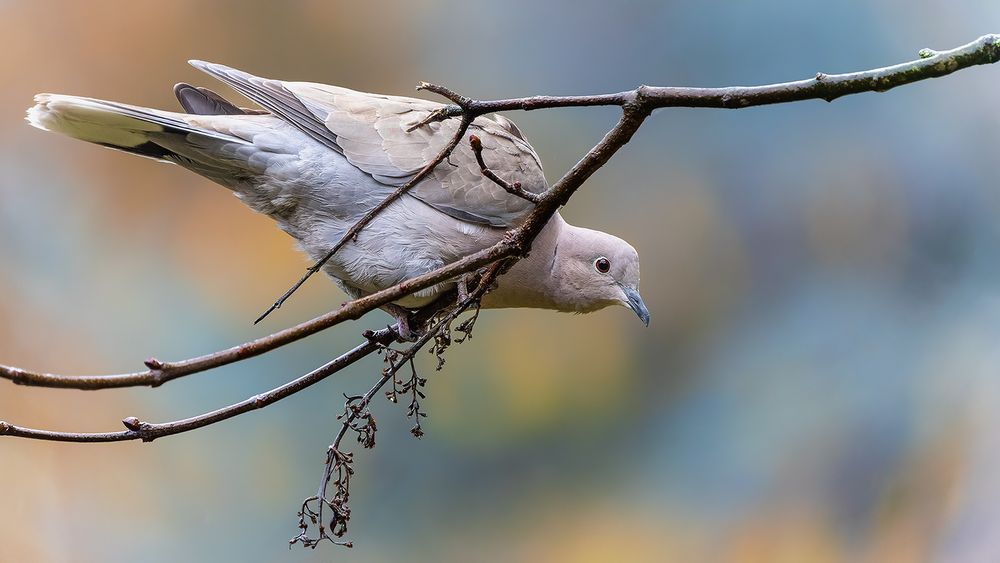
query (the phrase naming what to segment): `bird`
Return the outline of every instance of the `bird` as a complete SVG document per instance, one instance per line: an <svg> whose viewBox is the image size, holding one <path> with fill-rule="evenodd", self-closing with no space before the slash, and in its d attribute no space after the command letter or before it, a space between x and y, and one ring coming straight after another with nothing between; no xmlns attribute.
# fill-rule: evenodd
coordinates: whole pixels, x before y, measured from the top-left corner
<svg viewBox="0 0 1000 563"><path fill-rule="evenodd" d="M33 126L128 153L180 165L229 189L248 207L273 219L312 260L321 260L364 214L411 179L449 143L459 127L456 119L435 121L424 119L445 105L421 99L361 92L330 85L262 78L221 64L192 60L189 64L226 84L261 108L242 108L209 89L180 82L173 89L184 113L76 96L43 93L36 95L25 119ZM323 269L352 298L364 296L433 270L492 245L524 220L535 203L511 193L484 176L470 147L460 142L446 160L378 215L324 264ZM571 225L557 211L534 240L529 254L514 264L481 300L481 308L529 307L584 314L617 304L631 309L647 327L651 316L639 293L639 263L637 251L625 240L604 232ZM508 118L498 115L477 117L468 128L481 140L483 160L495 174L533 194L543 194L548 188L539 156L518 127ZM396 319L401 332L410 333L406 315L461 282L452 280L421 290L384 307Z"/></svg>

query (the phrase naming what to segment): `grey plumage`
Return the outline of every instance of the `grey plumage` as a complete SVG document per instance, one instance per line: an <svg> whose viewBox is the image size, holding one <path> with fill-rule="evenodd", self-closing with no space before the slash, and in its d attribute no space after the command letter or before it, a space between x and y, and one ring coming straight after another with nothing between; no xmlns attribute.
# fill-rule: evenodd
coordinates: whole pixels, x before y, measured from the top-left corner
<svg viewBox="0 0 1000 563"><path fill-rule="evenodd" d="M265 110L242 109L209 90L180 83L174 91L188 115L72 96L39 94L27 120L37 127L128 152L179 164L234 191L248 206L273 218L314 259L324 255L355 221L400 186L406 183L450 141L459 123L452 119L407 130L442 104L417 99L364 93L329 85L263 79L222 65L195 61L191 64L231 86ZM497 242L507 228L518 224L534 204L510 194L481 174L469 145L461 142L448 160L386 210L329 261L324 269L354 296L376 291L439 267ZM489 307L533 306L585 313L614 303L630 307L648 323L648 314L637 293L639 263L634 248L615 236L567 225L557 213L534 243L532 254L512 269L483 303ZM484 160L498 175L537 195L548 189L539 158L516 125L504 117L476 118L469 129L482 140ZM441 284L398 302L405 307L421 306L449 284ZM612 266L606 273L595 266L597 258L607 258Z"/></svg>

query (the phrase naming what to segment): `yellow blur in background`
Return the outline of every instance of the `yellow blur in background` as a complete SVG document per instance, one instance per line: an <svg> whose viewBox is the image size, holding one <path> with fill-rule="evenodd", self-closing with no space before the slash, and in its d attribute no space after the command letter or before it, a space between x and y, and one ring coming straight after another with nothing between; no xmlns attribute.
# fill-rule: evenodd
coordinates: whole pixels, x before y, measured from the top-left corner
<svg viewBox="0 0 1000 563"><path fill-rule="evenodd" d="M433 372L433 357L421 358L428 385L426 436L414 441L402 407L377 400L378 447L357 453L350 534L357 548L287 549L301 500L314 492L345 394L367 390L380 365L369 359L299 396L207 429L146 444L70 445L0 439L0 561L385 561L718 561L723 562L992 561L1000 551L1000 440L1000 346L1000 197L1000 112L995 101L1000 67L982 67L882 94L742 110L662 110L564 208L568 221L620 235L639 249L650 329L621 307L579 317L540 311L486 312L471 341L451 348L444 371ZM189 172L32 129L22 119L34 93L53 91L177 110L171 87L182 80L233 94L184 63L191 57L224 63L262 76L327 83L404 96L425 79L480 98L618 91L640 84L711 86L776 82L913 60L921 47L947 49L999 30L1000 5L994 2L806 1L533 2L32 2L0 1L0 314L0 363L71 374L133 371L149 356L178 360L227 347L323 313L346 299L332 283L316 278L259 327L250 323L307 265L289 238L218 186ZM0 420L53 430L112 431L126 415L160 422L198 414L270 389L323 363L390 319L377 313L257 359L150 389L87 392L0 386ZM540 153L551 182L597 141L616 118L611 108L510 113Z"/></svg>

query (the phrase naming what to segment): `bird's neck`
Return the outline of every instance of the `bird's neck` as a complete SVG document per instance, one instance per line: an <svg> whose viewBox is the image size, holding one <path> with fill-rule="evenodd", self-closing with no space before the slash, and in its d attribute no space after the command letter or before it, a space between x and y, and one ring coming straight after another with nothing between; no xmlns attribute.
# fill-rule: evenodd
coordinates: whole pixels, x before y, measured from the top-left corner
<svg viewBox="0 0 1000 563"><path fill-rule="evenodd" d="M506 273L499 279L497 287L483 298L483 307L494 308L527 307L566 310L561 298L565 299L565 292L559 290L562 278L561 262L558 258L560 238L577 228L567 223L557 212L534 240L528 256L520 260Z"/></svg>

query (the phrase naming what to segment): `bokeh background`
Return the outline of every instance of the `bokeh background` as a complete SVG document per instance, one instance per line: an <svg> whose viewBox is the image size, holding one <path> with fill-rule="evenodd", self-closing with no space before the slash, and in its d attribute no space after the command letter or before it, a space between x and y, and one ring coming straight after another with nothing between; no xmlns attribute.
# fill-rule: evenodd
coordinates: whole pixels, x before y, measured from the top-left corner
<svg viewBox="0 0 1000 563"><path fill-rule="evenodd" d="M75 445L0 440L0 561L382 561L392 559L451 561L995 561L1000 555L1000 194L999 67L979 67L887 93L743 110L663 110L574 197L563 213L571 222L616 233L636 245L642 258L642 292L654 317L648 330L623 308L580 317L528 310L484 314L472 341L451 349L444 371L430 375L424 439L410 437L404 408L377 401L378 447L358 454L351 531L356 549L287 550L300 500L314 491L345 393L366 390L380 366L373 359L280 404L203 430L147 444ZM920 47L951 48L1000 29L1000 4L992 0L761 0L421 2L0 2L0 362L59 373L131 372L148 356L177 360L226 347L323 313L345 299L331 283L317 278L260 327L250 321L301 273L306 262L283 233L239 204L227 191L182 170L31 129L21 118L36 91L68 93L176 109L170 87L179 80L217 87L185 63L190 57L219 61L265 76L316 81L405 96L419 80L435 81L480 98L615 91L643 84L708 86L765 83L882 66L914 58ZM257 359L152 389L90 392L20 388L0 381L0 418L30 427L93 431L118 429L123 415L161 422L194 415L269 389L322 363L388 319L378 312ZM614 109L578 109L512 114L539 152L553 181L614 123Z"/></svg>

